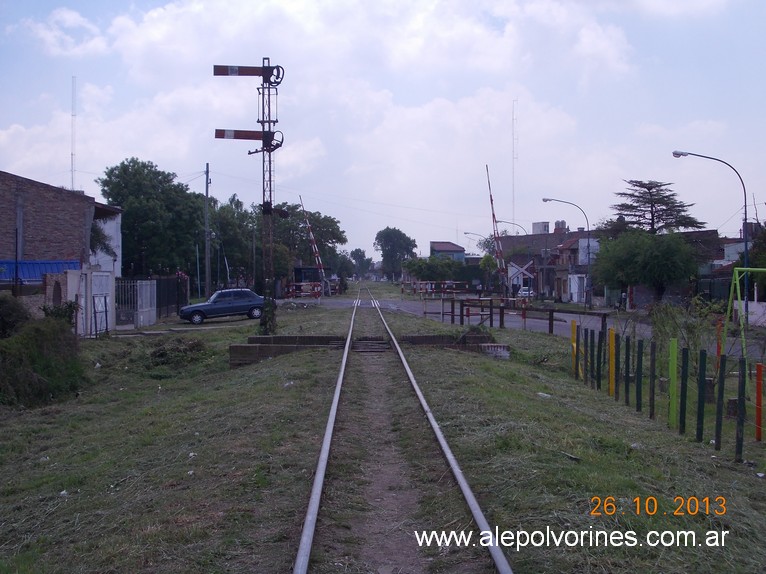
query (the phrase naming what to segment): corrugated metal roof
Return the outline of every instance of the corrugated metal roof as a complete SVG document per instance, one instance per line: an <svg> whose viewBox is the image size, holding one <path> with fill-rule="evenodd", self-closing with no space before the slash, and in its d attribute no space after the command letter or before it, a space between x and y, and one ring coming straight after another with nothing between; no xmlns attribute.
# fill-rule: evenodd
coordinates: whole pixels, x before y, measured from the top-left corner
<svg viewBox="0 0 766 574"><path fill-rule="evenodd" d="M5 282L13 282L16 275L16 266L18 263L18 275L21 280L26 283L33 283L42 282L43 275L47 273L60 273L66 270L76 270L80 269L80 262L77 260L42 260L30 261L28 260L15 262L14 260L0 260L0 281Z"/></svg>

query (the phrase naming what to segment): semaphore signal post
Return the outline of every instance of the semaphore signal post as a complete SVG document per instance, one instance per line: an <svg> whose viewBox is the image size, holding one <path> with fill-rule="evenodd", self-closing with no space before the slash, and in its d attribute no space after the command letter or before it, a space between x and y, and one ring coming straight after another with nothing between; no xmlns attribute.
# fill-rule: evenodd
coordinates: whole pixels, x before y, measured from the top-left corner
<svg viewBox="0 0 766 574"><path fill-rule="evenodd" d="M261 85L258 89L260 108L258 120L262 130L215 129L215 137L219 139L232 139L261 141L261 148L248 152L248 155L262 153L262 179L263 183L262 214L262 232L264 291L266 302L261 321L265 334L272 334L276 326L274 292L275 281L273 259L273 164L272 153L281 147L283 140L283 133L274 129L278 121L276 111L277 86L281 83L284 76L284 69L280 66L271 66L269 58L263 58L262 66L237 66L215 65L213 69L213 76L230 76L261 77Z"/></svg>

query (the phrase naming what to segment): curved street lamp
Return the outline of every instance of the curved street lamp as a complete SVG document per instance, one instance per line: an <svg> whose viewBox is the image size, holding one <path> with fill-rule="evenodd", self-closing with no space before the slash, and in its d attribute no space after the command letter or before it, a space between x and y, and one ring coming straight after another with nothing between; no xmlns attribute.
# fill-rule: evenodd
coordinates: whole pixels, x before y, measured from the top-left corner
<svg viewBox="0 0 766 574"><path fill-rule="evenodd" d="M524 227L517 223L503 220L496 220L497 223L503 223L517 226L518 227L523 231L525 235L528 235L528 233Z"/></svg>
<svg viewBox="0 0 766 574"><path fill-rule="evenodd" d="M745 292L745 324L749 325L749 310L748 306L749 296L749 281L747 268L749 268L748 247L747 195L746 188L743 180L738 171L729 163L719 158L688 152L676 150L672 152L673 157L678 158L692 156L719 162L727 166L734 171L739 179L743 189L744 199L744 221L743 230L744 252L744 266L746 270L744 274Z"/></svg>
<svg viewBox="0 0 766 574"><path fill-rule="evenodd" d="M545 197L541 199L544 202L559 202L574 206L581 211L586 221L587 255L587 265L585 285L585 302L586 308L590 306L591 301L590 282L591 277L590 268L591 253L590 246L590 232L588 216L580 206L572 202L559 199Z"/></svg>
<svg viewBox="0 0 766 574"><path fill-rule="evenodd" d="M471 235L478 237L483 241L488 241L489 237L481 235L477 233L471 232L464 232L464 235L468 236ZM477 246L480 246L480 241L476 241Z"/></svg>

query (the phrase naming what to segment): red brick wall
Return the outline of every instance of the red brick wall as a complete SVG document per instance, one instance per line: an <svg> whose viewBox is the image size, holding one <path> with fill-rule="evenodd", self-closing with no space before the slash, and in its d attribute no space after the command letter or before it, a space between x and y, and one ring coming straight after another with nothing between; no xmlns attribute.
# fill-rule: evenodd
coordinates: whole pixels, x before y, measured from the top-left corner
<svg viewBox="0 0 766 574"><path fill-rule="evenodd" d="M22 220L20 244L22 248L20 255L21 260L74 260L87 261L89 252L89 235L96 200L81 193L38 182L0 171L0 259L15 259L15 231L17 227L17 215L20 209Z"/></svg>

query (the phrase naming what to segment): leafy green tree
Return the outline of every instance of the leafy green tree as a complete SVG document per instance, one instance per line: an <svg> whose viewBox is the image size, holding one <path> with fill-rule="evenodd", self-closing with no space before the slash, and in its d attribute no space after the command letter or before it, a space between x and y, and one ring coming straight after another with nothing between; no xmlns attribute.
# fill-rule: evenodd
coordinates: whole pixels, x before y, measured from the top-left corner
<svg viewBox="0 0 766 574"><path fill-rule="evenodd" d="M701 229L706 224L689 215L688 210L695 204L685 203L678 200L675 193L668 187L673 184L654 181L625 180L629 186L626 191L615 193L625 201L610 206L615 210L617 218L606 223L603 227L607 228L616 227L642 229L654 234L664 232L686 229Z"/></svg>
<svg viewBox="0 0 766 574"><path fill-rule="evenodd" d="M357 276L362 277L368 272L372 265L372 258L367 258L365 251L359 248L357 248L351 251L350 256L355 265L355 272Z"/></svg>
<svg viewBox="0 0 766 574"><path fill-rule="evenodd" d="M375 250L381 252L382 260L382 271L392 280L396 280L396 276L401 276L403 261L415 257L416 241L408 236L398 229L389 227L379 231L376 235L374 243Z"/></svg>
<svg viewBox="0 0 766 574"><path fill-rule="evenodd" d="M462 264L448 257L441 257L431 256L427 259L417 258L404 261L402 265L412 276L422 281L439 281L454 280L458 270Z"/></svg>
<svg viewBox="0 0 766 574"><path fill-rule="evenodd" d="M215 235L211 240L211 245L220 259L220 280L224 285L229 286L237 283L245 285L252 285L254 280L253 269L254 213L244 208L242 201L234 193L225 204L219 205L214 201L210 215L210 228ZM218 280L218 268L212 275Z"/></svg>
<svg viewBox="0 0 766 574"><path fill-rule="evenodd" d="M117 255L111 243L111 239L104 229L99 221L95 220L91 224L90 241L90 251L94 255L100 251L114 258L118 256Z"/></svg>
<svg viewBox="0 0 766 574"><path fill-rule="evenodd" d="M487 291L491 291L492 276L498 269L497 261L494 256L489 254L485 254L480 261L479 265L485 276L485 285L484 289Z"/></svg>
<svg viewBox="0 0 766 574"><path fill-rule="evenodd" d="M622 234L615 239L601 242L599 253L592 270L597 281L610 287L623 289L630 285L645 285L653 289L655 301L660 301L668 286L682 280L688 280L696 273L697 267L694 255L694 250L678 233L656 234L641 230L632 230Z"/></svg>
<svg viewBox="0 0 766 574"><path fill-rule="evenodd" d="M347 243L346 233L341 229L339 221L333 217L324 215L318 212L304 212L300 204L281 203L274 208L287 213L289 217L279 217L273 219L273 239L276 244L281 244L287 247L294 259L302 261L303 265L314 265L315 262L306 220L308 218L317 247L324 266L330 267L330 260L336 258L338 247Z"/></svg>
<svg viewBox="0 0 766 574"><path fill-rule="evenodd" d="M117 165L106 169L104 177L96 179L108 204L122 207L123 275L127 276L174 272L179 269L190 271L196 258L195 246L202 242L204 195L189 192L186 184L175 182L176 174L159 170L156 165L151 162L130 158Z"/></svg>

